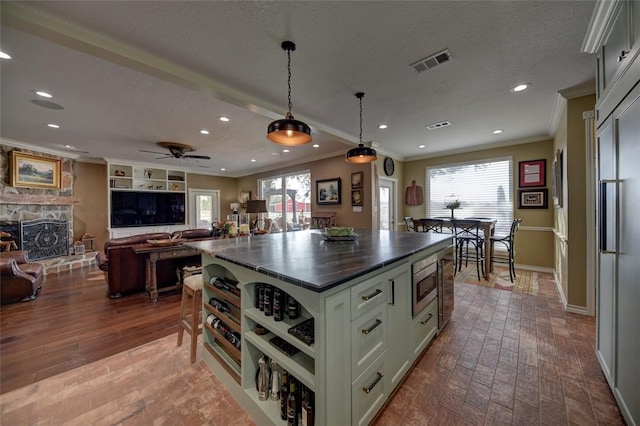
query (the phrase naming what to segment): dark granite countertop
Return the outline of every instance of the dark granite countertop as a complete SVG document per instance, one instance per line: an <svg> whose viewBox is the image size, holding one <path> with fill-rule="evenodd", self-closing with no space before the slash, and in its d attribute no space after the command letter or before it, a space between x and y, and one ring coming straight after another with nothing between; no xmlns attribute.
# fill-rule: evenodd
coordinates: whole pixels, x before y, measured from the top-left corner
<svg viewBox="0 0 640 426"><path fill-rule="evenodd" d="M324 241L319 231L302 231L219 240L213 240L184 243L207 254L242 266L281 280L318 292L324 291L380 268L387 266L453 237L446 234L420 233L385 231L355 230L359 235L356 241L342 241L338 242Z"/></svg>

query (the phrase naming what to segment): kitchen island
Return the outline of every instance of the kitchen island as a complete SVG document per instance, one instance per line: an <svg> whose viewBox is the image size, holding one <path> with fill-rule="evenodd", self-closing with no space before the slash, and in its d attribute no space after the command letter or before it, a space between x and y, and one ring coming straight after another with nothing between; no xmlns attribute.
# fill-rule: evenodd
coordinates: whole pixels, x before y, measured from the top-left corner
<svg viewBox="0 0 640 426"><path fill-rule="evenodd" d="M205 361L258 424L285 424L280 415L280 402L271 400L259 401L255 380L260 358L265 355L315 394L315 425L368 424L373 418L438 331L438 304L436 298L421 312L412 315L411 264L429 258L435 259L453 245L451 235L364 230L355 241L325 241L319 232L306 231L264 235L246 238L196 242L187 244L201 251L205 285L203 297L203 340ZM260 304L260 288L288 295L285 306L292 300L298 317L283 315L280 321L274 320L272 298L267 307ZM313 342L307 342L289 332L290 328L313 318ZM273 337L285 342L285 353L272 342ZM209 324L206 319L212 314L224 325ZM268 329L267 334L257 333L256 325ZM241 349L233 336L241 336Z"/></svg>

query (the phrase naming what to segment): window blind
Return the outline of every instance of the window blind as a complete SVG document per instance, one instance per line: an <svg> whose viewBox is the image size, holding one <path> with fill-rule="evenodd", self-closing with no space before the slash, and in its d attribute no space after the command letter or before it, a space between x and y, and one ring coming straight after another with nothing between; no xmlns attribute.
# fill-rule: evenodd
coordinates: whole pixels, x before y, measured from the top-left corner
<svg viewBox="0 0 640 426"><path fill-rule="evenodd" d="M513 217L513 187L512 158L499 158L497 159L485 159L480 161L452 164L426 168L426 217L451 217L451 211L444 206L458 199L460 208L454 210L454 217L459 218L466 218L477 217L497 219L495 233L508 235Z"/></svg>

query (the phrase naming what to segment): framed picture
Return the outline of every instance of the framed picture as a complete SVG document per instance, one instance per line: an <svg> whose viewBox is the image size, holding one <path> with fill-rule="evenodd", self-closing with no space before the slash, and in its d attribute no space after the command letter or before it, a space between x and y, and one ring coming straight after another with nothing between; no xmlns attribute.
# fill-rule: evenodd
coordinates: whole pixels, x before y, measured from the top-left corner
<svg viewBox="0 0 640 426"><path fill-rule="evenodd" d="M525 161L519 161L519 187L542 187L546 186L546 159L539 159L541 160Z"/></svg>
<svg viewBox="0 0 640 426"><path fill-rule="evenodd" d="M362 172L356 172L351 174L351 187L354 188L362 188L363 186L364 173Z"/></svg>
<svg viewBox="0 0 640 426"><path fill-rule="evenodd" d="M10 151L11 170L10 179L10 185L14 187L26 187L52 189L59 189L61 186L61 160L31 155L16 151Z"/></svg>
<svg viewBox="0 0 640 426"><path fill-rule="evenodd" d="M548 191L545 187L541 189L524 189L518 190L518 209L546 209L548 204Z"/></svg>
<svg viewBox="0 0 640 426"><path fill-rule="evenodd" d="M363 206L363 196L362 189L351 190L351 202L352 206Z"/></svg>
<svg viewBox="0 0 640 426"><path fill-rule="evenodd" d="M251 198L251 191L241 191L240 194L241 207L245 208L247 207L247 203Z"/></svg>
<svg viewBox="0 0 640 426"><path fill-rule="evenodd" d="M559 207L563 207L563 179L562 174L563 152L562 150L557 150L552 166L552 195L553 201L555 206Z"/></svg>
<svg viewBox="0 0 640 426"><path fill-rule="evenodd" d="M331 178L333 179L317 180L316 183L316 204L321 205L337 205L341 204L341 178Z"/></svg>

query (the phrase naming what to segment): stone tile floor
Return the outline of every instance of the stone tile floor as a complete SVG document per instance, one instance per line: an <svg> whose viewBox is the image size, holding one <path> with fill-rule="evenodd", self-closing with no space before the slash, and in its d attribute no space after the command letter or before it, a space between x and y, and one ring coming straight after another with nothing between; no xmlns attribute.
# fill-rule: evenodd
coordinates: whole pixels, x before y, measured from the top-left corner
<svg viewBox="0 0 640 426"><path fill-rule="evenodd" d="M376 425L462 425L467 424L624 425L623 420L595 357L595 318L564 312L551 276L541 279L538 297L472 285L456 283L456 308L451 322L419 361L376 421ZM254 423L199 357L195 364L189 364L188 343L176 348L175 334L0 396L0 422L9 425L250 425Z"/></svg>

